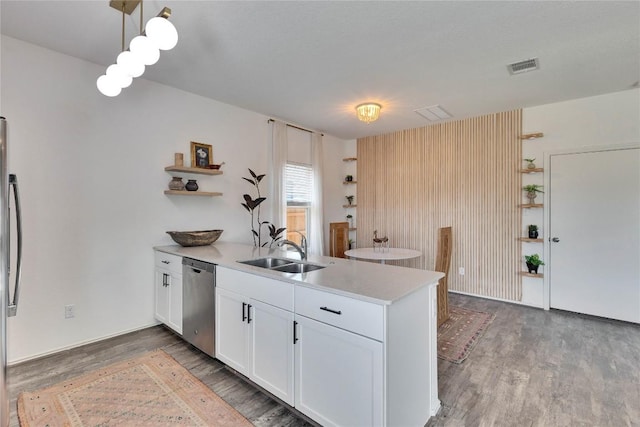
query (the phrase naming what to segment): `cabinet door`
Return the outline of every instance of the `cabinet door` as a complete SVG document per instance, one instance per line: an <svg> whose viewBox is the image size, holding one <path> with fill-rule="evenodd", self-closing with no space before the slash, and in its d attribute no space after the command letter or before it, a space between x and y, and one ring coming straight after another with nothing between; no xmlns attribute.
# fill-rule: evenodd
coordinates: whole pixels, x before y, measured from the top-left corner
<svg viewBox="0 0 640 427"><path fill-rule="evenodd" d="M156 268L155 271L155 316L157 320L165 324L169 323L170 303L169 285L171 282L171 275L168 270Z"/></svg>
<svg viewBox="0 0 640 427"><path fill-rule="evenodd" d="M296 315L298 341L295 345L295 408L325 426L378 426L383 424L383 350L382 343L302 316Z"/></svg>
<svg viewBox="0 0 640 427"><path fill-rule="evenodd" d="M215 346L216 358L244 375L248 375L249 351L249 329L247 321L248 303L246 298L239 294L220 288L216 288L216 304Z"/></svg>
<svg viewBox="0 0 640 427"><path fill-rule="evenodd" d="M182 283L182 276L172 273L170 279L170 283L168 287L169 299L169 315L168 322L165 323L177 332L182 334L182 301L183 297L182 294L183 290Z"/></svg>
<svg viewBox="0 0 640 427"><path fill-rule="evenodd" d="M294 363L293 330L294 322L293 313L255 300L250 300L251 309L249 325L251 330L250 367L249 377L257 384L261 386L288 404L293 405L294 401Z"/></svg>

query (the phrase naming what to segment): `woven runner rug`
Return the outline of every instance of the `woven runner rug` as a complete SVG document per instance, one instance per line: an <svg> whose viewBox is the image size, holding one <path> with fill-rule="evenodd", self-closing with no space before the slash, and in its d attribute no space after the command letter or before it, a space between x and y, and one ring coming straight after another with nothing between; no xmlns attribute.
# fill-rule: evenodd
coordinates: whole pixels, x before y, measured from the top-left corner
<svg viewBox="0 0 640 427"><path fill-rule="evenodd" d="M250 422L162 350L156 350L130 360L118 363L32 393L24 392L18 398L18 416L21 427L102 426L152 426L156 427L171 426L253 426Z"/></svg>
<svg viewBox="0 0 640 427"><path fill-rule="evenodd" d="M467 358L487 328L496 316L492 313L480 312L459 307L453 306L449 306L450 317L438 328L437 336L438 348L438 358L454 363L460 364Z"/></svg>

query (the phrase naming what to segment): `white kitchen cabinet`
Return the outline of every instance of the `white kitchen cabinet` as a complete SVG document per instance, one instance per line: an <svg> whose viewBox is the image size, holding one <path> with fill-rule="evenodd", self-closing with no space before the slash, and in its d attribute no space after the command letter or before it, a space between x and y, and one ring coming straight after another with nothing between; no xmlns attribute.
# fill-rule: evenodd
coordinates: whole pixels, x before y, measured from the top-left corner
<svg viewBox="0 0 640 427"><path fill-rule="evenodd" d="M424 286L389 304L381 304L315 287L295 286L290 283L218 266L216 289L216 357L312 419L324 426L422 426L438 411L437 386L436 342L436 286Z"/></svg>
<svg viewBox="0 0 640 427"><path fill-rule="evenodd" d="M249 359L249 329L247 321L247 311L248 299L244 296L237 293L220 288L216 288L216 301L215 344L216 358L241 373L247 375Z"/></svg>
<svg viewBox="0 0 640 427"><path fill-rule="evenodd" d="M295 408L324 426L383 426L383 344L378 341L368 338L301 316L296 316L298 340L295 346Z"/></svg>
<svg viewBox="0 0 640 427"><path fill-rule="evenodd" d="M287 403L293 406L293 373L293 315L292 311L293 297L292 285L220 267L217 269L216 288L216 358L250 378L251 380ZM269 300L264 302L256 298Z"/></svg>
<svg viewBox="0 0 640 427"><path fill-rule="evenodd" d="M295 319L297 327L295 350L295 408L325 426L411 426L424 425L439 409L440 404L437 398L437 370L432 368L430 361L436 358L436 287L424 287L390 305L381 305L316 289L295 287Z"/></svg>
<svg viewBox="0 0 640 427"><path fill-rule="evenodd" d="M177 256L160 252L155 252L155 318L178 333L182 335L182 258Z"/></svg>

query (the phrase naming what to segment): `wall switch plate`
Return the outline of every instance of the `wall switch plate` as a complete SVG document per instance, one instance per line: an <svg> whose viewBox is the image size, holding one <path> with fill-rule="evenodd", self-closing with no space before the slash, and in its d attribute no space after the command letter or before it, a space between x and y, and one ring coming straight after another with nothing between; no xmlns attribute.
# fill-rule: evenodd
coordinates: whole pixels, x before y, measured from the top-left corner
<svg viewBox="0 0 640 427"><path fill-rule="evenodd" d="M465 268L463 267L459 267L459 275L464 275L465 273Z"/></svg>
<svg viewBox="0 0 640 427"><path fill-rule="evenodd" d="M65 318L67 319L76 317L75 316L75 306L73 305L66 305L65 308Z"/></svg>

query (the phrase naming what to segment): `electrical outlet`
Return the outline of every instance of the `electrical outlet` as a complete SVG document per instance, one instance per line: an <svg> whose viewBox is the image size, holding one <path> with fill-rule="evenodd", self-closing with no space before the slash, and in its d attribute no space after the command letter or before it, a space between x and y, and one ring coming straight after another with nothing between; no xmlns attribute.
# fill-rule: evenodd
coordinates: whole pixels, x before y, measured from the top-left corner
<svg viewBox="0 0 640 427"><path fill-rule="evenodd" d="M459 267L459 275L465 275L465 268L463 267Z"/></svg>
<svg viewBox="0 0 640 427"><path fill-rule="evenodd" d="M76 317L75 316L75 306L73 305L66 305L65 308L65 318L67 319Z"/></svg>

